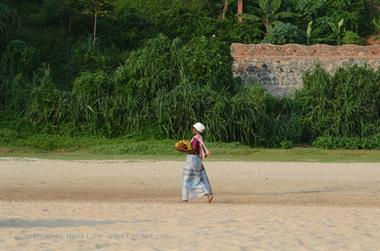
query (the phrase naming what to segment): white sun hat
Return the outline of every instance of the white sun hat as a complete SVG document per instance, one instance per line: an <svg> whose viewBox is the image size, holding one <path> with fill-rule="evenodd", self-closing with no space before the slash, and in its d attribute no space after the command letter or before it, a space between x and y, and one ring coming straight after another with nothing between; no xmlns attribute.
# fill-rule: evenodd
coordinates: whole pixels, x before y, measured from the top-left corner
<svg viewBox="0 0 380 251"><path fill-rule="evenodd" d="M198 122L193 125L193 126L198 132L203 133L206 128L202 123Z"/></svg>

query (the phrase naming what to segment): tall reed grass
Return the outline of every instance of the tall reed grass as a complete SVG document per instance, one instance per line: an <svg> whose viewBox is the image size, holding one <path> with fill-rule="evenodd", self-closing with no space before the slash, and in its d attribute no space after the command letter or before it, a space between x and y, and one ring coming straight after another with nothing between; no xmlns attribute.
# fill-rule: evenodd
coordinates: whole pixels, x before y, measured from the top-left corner
<svg viewBox="0 0 380 251"><path fill-rule="evenodd" d="M208 41L203 38L198 38L188 42L173 40L161 35L130 55L126 61L113 72L109 73L100 70L93 72L82 72L75 80L71 91L58 90L47 66L35 73L31 79L22 73L17 73L13 79L1 79L10 83L1 87L7 91L7 108L16 115L18 123L37 132L58 133L72 135L103 135L107 137L114 137L122 135L138 135L153 138L180 138L189 137L191 125L197 121L202 121L207 127L205 135L209 140L231 142L235 141L254 146L277 147L309 143L322 136L339 137L367 137L380 133L380 70L373 70L366 66L352 66L339 69L336 73L331 75L319 66L314 70L305 74L304 87L293 96L280 99L274 97L257 83L244 84L231 77L229 51L223 42L213 39Z"/></svg>

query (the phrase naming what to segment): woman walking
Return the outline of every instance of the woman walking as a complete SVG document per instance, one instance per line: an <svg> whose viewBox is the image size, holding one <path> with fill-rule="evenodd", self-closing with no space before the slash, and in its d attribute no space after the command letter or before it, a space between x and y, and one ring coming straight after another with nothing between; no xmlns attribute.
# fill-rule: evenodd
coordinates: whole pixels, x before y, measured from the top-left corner
<svg viewBox="0 0 380 251"><path fill-rule="evenodd" d="M191 146L192 146L190 151L182 151L188 154L187 155L185 163L183 167L183 174L182 197L182 201L187 202L190 200L195 199L202 196L208 196L208 202L211 203L213 198L213 195L210 183L203 165L202 160L210 154L206 147L203 140L202 135L206 127L200 122L194 124L192 130L194 136L191 141Z"/></svg>

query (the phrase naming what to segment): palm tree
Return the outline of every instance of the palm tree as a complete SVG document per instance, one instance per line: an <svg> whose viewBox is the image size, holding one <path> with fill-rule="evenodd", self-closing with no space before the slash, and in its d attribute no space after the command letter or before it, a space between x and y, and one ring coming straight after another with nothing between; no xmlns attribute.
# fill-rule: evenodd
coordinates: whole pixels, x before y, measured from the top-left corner
<svg viewBox="0 0 380 251"><path fill-rule="evenodd" d="M105 16L108 14L110 9L112 5L112 0L80 0L82 4L83 4L85 8L84 13L91 15L93 15L94 19L93 34L93 42L95 45L96 39L97 25L97 21L98 17Z"/></svg>
<svg viewBox="0 0 380 251"><path fill-rule="evenodd" d="M257 21L261 21L265 27L266 32L266 36L272 29L273 25L281 19L290 17L294 17L299 16L298 14L290 12L278 12L281 6L281 0L259 0L258 2L260 7L257 11L257 15L248 14L244 14L242 15L244 19L248 19Z"/></svg>

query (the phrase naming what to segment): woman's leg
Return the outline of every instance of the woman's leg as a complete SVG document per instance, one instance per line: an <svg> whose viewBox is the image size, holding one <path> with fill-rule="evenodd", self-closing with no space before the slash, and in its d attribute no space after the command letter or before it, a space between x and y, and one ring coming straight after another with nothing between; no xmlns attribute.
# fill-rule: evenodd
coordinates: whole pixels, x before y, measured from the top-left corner
<svg viewBox="0 0 380 251"><path fill-rule="evenodd" d="M186 179L187 178L183 177L183 182L181 192L182 196L182 200L183 202L187 202L188 200L189 195L189 191L186 182L187 184Z"/></svg>
<svg viewBox="0 0 380 251"><path fill-rule="evenodd" d="M202 167L201 174L201 179L202 181L205 185L206 189L207 189L209 194L212 194L213 193L212 190L207 174L205 169L203 168L205 167Z"/></svg>
<svg viewBox="0 0 380 251"><path fill-rule="evenodd" d="M193 199L203 196L212 194L208 179L202 164L201 160L198 156L194 156L188 155L185 164L183 168L183 173L182 196L182 201L190 201ZM203 174L203 179L202 177Z"/></svg>
<svg viewBox="0 0 380 251"><path fill-rule="evenodd" d="M201 175L201 179L205 186L208 192L207 197L208 195L208 202L211 203L213 199L213 194L211 186L206 172L203 166L202 165Z"/></svg>

